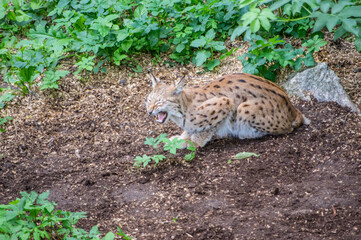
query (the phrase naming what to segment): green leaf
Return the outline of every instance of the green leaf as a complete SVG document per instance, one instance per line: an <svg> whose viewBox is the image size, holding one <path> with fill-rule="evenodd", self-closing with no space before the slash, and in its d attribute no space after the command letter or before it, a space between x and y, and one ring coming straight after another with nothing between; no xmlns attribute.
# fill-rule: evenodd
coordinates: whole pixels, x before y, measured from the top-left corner
<svg viewBox="0 0 361 240"><path fill-rule="evenodd" d="M250 27L252 32L255 33L260 29L260 23L259 19L255 19L255 20L251 22Z"/></svg>
<svg viewBox="0 0 361 240"><path fill-rule="evenodd" d="M330 17L330 15L323 13L318 13L313 15L317 16L317 19L314 25L313 32L315 32L319 31L325 26L328 21Z"/></svg>
<svg viewBox="0 0 361 240"><path fill-rule="evenodd" d="M248 27L246 26L238 26L237 29L236 27L232 33L231 38L231 39L229 40L234 41L236 37L240 36L242 34L246 31Z"/></svg>
<svg viewBox="0 0 361 240"><path fill-rule="evenodd" d="M241 25L245 26L249 25L252 22L256 19L257 19L257 18L259 14L255 12L248 12L242 16L241 20L243 20L243 24Z"/></svg>
<svg viewBox="0 0 361 240"><path fill-rule="evenodd" d="M174 138L172 141L168 139L164 139L164 144L165 142L163 149L170 152L171 154L176 155L177 148L178 149L182 149L182 144L185 143L185 140L183 139Z"/></svg>
<svg viewBox="0 0 361 240"><path fill-rule="evenodd" d="M125 54L118 54L120 53L116 51L114 54L113 61L114 59L115 64L119 66L121 61L129 57Z"/></svg>
<svg viewBox="0 0 361 240"><path fill-rule="evenodd" d="M333 15L339 12L348 4L350 3L348 2L347 4L347 1L339 1L339 2L333 5L331 9L331 14Z"/></svg>
<svg viewBox="0 0 361 240"><path fill-rule="evenodd" d="M154 138L150 138L146 137L146 139L144 143L145 145L149 145L155 147L153 148L157 148L157 144L158 145L157 139Z"/></svg>
<svg viewBox="0 0 361 240"><path fill-rule="evenodd" d="M183 44L178 44L176 48L176 51L179 53L183 51L185 47L185 45Z"/></svg>
<svg viewBox="0 0 361 240"><path fill-rule="evenodd" d="M357 36L358 34L358 32L356 28L354 27L358 25L357 24L356 20L352 19L341 19L342 25L343 28L349 32L350 32Z"/></svg>
<svg viewBox="0 0 361 240"><path fill-rule="evenodd" d="M241 152L239 153L238 153L234 156L231 158L236 159L244 159L248 158L252 156L258 157L261 156L255 153L249 152Z"/></svg>
<svg viewBox="0 0 361 240"><path fill-rule="evenodd" d="M239 8L242 8L249 5L255 1L253 0L241 0L239 3Z"/></svg>
<svg viewBox="0 0 361 240"><path fill-rule="evenodd" d="M0 96L0 102L4 102L3 103L11 101L15 96L11 93L9 92L7 92L3 94Z"/></svg>
<svg viewBox="0 0 361 240"><path fill-rule="evenodd" d="M40 89L42 90L47 89L58 89L58 82L57 82L60 78L64 77L71 72L67 71L55 71L49 70L45 72L45 78L44 76L43 82Z"/></svg>
<svg viewBox="0 0 361 240"><path fill-rule="evenodd" d="M121 48L124 50L122 51L128 52L128 51L132 45L133 44L133 40L131 39L127 40L126 40L121 43Z"/></svg>
<svg viewBox="0 0 361 240"><path fill-rule="evenodd" d="M279 1L274 1L276 2L272 4L269 8L272 12L273 11L277 9L278 9L291 1L292 0L277 0Z"/></svg>
<svg viewBox="0 0 361 240"><path fill-rule="evenodd" d="M128 37L129 35L129 33L124 29L122 29L118 31L117 34L117 41L121 42L122 41Z"/></svg>
<svg viewBox="0 0 361 240"><path fill-rule="evenodd" d="M277 18L273 12L272 13L271 9L267 8L266 8L262 9L262 10L260 14L260 16L263 16L267 18L272 20Z"/></svg>
<svg viewBox="0 0 361 240"><path fill-rule="evenodd" d="M299 57L298 57L295 62L295 69L297 72L300 68L301 70L301 68L303 64L303 58Z"/></svg>
<svg viewBox="0 0 361 240"><path fill-rule="evenodd" d="M137 73L139 73L143 72L143 67L139 65L137 65L135 69L134 67L132 70Z"/></svg>
<svg viewBox="0 0 361 240"><path fill-rule="evenodd" d="M142 156L138 156L133 160L135 161L134 166L139 167L143 164L143 167L146 167L149 163L151 160L151 158L145 154L141 157Z"/></svg>
<svg viewBox="0 0 361 240"><path fill-rule="evenodd" d="M148 11L144 5L141 5L137 7L134 12L134 17L137 18L141 18L142 16L146 16L148 15Z"/></svg>
<svg viewBox="0 0 361 240"><path fill-rule="evenodd" d="M271 26L270 22L269 22L268 18L264 17L265 16L260 16L259 19L262 27L267 31L269 31Z"/></svg>
<svg viewBox="0 0 361 240"><path fill-rule="evenodd" d="M215 29L211 29L206 33L205 37L211 40L213 40L215 38L216 32L213 30Z"/></svg>
<svg viewBox="0 0 361 240"><path fill-rule="evenodd" d="M186 157L184 157L186 161L192 161L195 157L195 153L193 152L191 153L190 153L186 155L184 156Z"/></svg>
<svg viewBox="0 0 361 240"><path fill-rule="evenodd" d="M115 237L114 233L110 232L108 233L107 233L105 237L104 236L103 240L114 240L115 238Z"/></svg>
<svg viewBox="0 0 361 240"><path fill-rule="evenodd" d="M312 53L308 53L305 57L304 59L304 63L306 67L308 67L315 66L315 62L313 56L313 54Z"/></svg>
<svg viewBox="0 0 361 240"><path fill-rule="evenodd" d="M39 195L36 202L41 205L44 204L44 203L49 196L49 191L45 191L47 192L44 192L40 194Z"/></svg>
<svg viewBox="0 0 361 240"><path fill-rule="evenodd" d="M220 61L217 59L215 59L210 61L205 65L209 71L213 71L214 68L220 64Z"/></svg>
<svg viewBox="0 0 361 240"><path fill-rule="evenodd" d="M320 6L320 10L324 13L328 13L329 10L331 5L330 2L324 1L325 2L321 2Z"/></svg>
<svg viewBox="0 0 361 240"><path fill-rule="evenodd" d="M333 28L335 27L339 20L340 19L336 16L332 17L330 17L326 23L326 26L329 32L332 32Z"/></svg>
<svg viewBox="0 0 361 240"><path fill-rule="evenodd" d="M339 3L335 4L332 8L331 13L334 14L340 12L339 17L343 17L347 18L352 17L361 17L361 6L352 6L344 8L345 6L349 5L353 5L353 3L345 1L339 1Z"/></svg>
<svg viewBox="0 0 361 240"><path fill-rule="evenodd" d="M334 40L336 40L344 35L347 31L341 26L338 28L337 29L334 34Z"/></svg>
<svg viewBox="0 0 361 240"><path fill-rule="evenodd" d="M155 161L155 165L156 165L161 161L166 158L164 155L154 155L150 158Z"/></svg>
<svg viewBox="0 0 361 240"><path fill-rule="evenodd" d="M190 46L195 47L197 48L202 47L206 44L206 40L203 38L199 39L197 39L192 41Z"/></svg>
<svg viewBox="0 0 361 240"><path fill-rule="evenodd" d="M355 46L358 52L361 52L361 37L356 37L355 42Z"/></svg>
<svg viewBox="0 0 361 240"><path fill-rule="evenodd" d="M198 66L198 67L204 64L209 57L211 56L211 52L209 51L203 50L201 50L197 52L195 59L196 66Z"/></svg>

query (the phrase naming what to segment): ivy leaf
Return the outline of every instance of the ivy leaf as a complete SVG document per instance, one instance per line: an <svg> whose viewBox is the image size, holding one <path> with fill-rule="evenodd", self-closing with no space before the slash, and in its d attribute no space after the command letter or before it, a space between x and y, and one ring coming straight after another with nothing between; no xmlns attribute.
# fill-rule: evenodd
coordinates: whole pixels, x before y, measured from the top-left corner
<svg viewBox="0 0 361 240"><path fill-rule="evenodd" d="M205 63L207 59L211 56L211 52L210 51L202 50L200 51L198 51L195 58L195 62L197 67L198 67L204 64L204 61Z"/></svg>

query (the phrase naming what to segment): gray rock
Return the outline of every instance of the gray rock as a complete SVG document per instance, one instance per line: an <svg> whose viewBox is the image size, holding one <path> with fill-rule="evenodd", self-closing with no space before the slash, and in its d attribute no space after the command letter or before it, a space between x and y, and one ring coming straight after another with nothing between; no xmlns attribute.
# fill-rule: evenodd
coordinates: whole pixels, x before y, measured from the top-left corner
<svg viewBox="0 0 361 240"><path fill-rule="evenodd" d="M319 63L318 65L312 68L306 70L297 74L282 85L282 86L286 91L289 95L295 95L305 100L310 100L310 94L314 96L318 101L323 102L328 102L332 101L336 102L342 106L350 107L354 112L360 113L360 111L354 103L350 99L348 95L345 91L341 84L338 76L328 67L326 63Z"/></svg>

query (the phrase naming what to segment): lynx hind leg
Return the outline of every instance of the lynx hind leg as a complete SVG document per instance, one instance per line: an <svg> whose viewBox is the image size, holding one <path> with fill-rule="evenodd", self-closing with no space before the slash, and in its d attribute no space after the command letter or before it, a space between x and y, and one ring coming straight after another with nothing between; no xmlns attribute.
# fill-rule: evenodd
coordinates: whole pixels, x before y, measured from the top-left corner
<svg viewBox="0 0 361 240"><path fill-rule="evenodd" d="M256 100L253 100L242 103L237 109L237 121L247 122L252 129L258 130L255 133L256 137L260 137L267 134L272 134L274 135L288 133L293 131L292 121L289 120L288 108L283 108L277 107L277 103L273 104L262 101Z"/></svg>

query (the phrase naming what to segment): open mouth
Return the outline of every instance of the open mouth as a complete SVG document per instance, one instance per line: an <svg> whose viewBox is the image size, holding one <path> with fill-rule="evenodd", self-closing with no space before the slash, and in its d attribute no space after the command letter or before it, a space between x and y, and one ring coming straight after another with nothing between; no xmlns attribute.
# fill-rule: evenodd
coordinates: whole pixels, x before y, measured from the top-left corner
<svg viewBox="0 0 361 240"><path fill-rule="evenodd" d="M167 112L159 112L157 115L157 119L158 117L157 121L162 124L163 123L166 121L168 115Z"/></svg>

